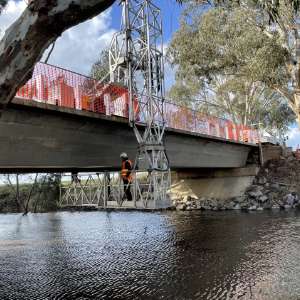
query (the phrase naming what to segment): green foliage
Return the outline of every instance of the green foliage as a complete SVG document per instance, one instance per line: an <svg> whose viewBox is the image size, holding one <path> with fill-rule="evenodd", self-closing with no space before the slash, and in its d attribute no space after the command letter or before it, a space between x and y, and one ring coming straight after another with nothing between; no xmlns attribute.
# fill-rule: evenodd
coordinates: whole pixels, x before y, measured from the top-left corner
<svg viewBox="0 0 300 300"><path fill-rule="evenodd" d="M9 1L7 0L0 0L0 6L4 7L7 3Z"/></svg>
<svg viewBox="0 0 300 300"><path fill-rule="evenodd" d="M262 33L260 28L250 23L245 21L248 17L248 12L238 9L231 11L219 8L209 10L208 12L190 24L184 20L179 30L175 35L171 43L169 54L172 58L174 64L179 66L179 72L184 75L192 73L198 77L204 76L209 80L215 75L238 75L256 81L261 81L265 83L281 83L289 79L284 74L284 65L288 56L288 52L281 44L276 35L269 37Z"/></svg>
<svg viewBox="0 0 300 300"><path fill-rule="evenodd" d="M169 48L168 55L173 64L177 67L176 78L176 83L172 88L170 92L171 97L182 103L187 103L193 107L205 108L212 113L229 118L236 122L247 124L263 122L266 129L271 125L280 130L286 130L288 125L294 117L285 100L274 90L278 87L287 86L290 79L285 66L290 57L289 51L283 44L280 35L275 32L267 35L264 31L267 26L264 16L261 12L251 8L245 9L238 6L232 7L216 7L204 12L192 6L185 11L182 19L180 28L173 38ZM277 113L278 107L284 108Z"/></svg>
<svg viewBox="0 0 300 300"><path fill-rule="evenodd" d="M15 200L15 196L12 192L9 186L0 186L0 212L20 212L20 210L18 204Z"/></svg>
<svg viewBox="0 0 300 300"><path fill-rule="evenodd" d="M262 127L269 133L274 136L279 132L281 136L284 136L289 129L289 125L295 121L295 116L292 110L282 98L280 98L275 101L271 101L265 109L260 109L261 113L260 120L262 123Z"/></svg>
<svg viewBox="0 0 300 300"><path fill-rule="evenodd" d="M6 5L8 1L9 0L0 0L0 14L1 12Z"/></svg>
<svg viewBox="0 0 300 300"><path fill-rule="evenodd" d="M282 0L181 0L177 0L178 3L182 4L186 3L191 4L191 3L199 5L208 5L216 7L217 6L224 5L226 6L247 5L255 6L262 9L269 15L270 19L270 21L275 22L277 21L280 14L280 5L282 1ZM294 13L295 13L299 12L300 8L300 1L298 0L283 0L284 1L289 3L293 9Z"/></svg>
<svg viewBox="0 0 300 300"><path fill-rule="evenodd" d="M37 188L35 190L35 194L33 198L32 198L30 210L34 212L40 211L41 212L45 212L52 211L57 209L57 203L59 199L59 196L60 176L53 174L47 174L40 178L38 184Z"/></svg>
<svg viewBox="0 0 300 300"><path fill-rule="evenodd" d="M39 176L33 188L28 207L30 212L43 212L52 211L57 209L57 203L59 199L59 193L60 177L56 175L50 174ZM17 199L16 190L15 175L2 175L1 179L0 192L0 212L24 212L30 191L32 187L33 182L29 183L20 183L19 188L19 195ZM29 181L30 177L26 176L26 180Z"/></svg>
<svg viewBox="0 0 300 300"><path fill-rule="evenodd" d="M280 18L280 9L283 1L290 5L292 9L294 14L298 14L300 7L300 1L298 0L253 0L253 2L265 11L269 16L271 22L278 22Z"/></svg>
<svg viewBox="0 0 300 300"><path fill-rule="evenodd" d="M109 51L108 49L104 49L100 54L100 55L98 59L93 65L91 69L91 77L102 82L107 83L109 82Z"/></svg>

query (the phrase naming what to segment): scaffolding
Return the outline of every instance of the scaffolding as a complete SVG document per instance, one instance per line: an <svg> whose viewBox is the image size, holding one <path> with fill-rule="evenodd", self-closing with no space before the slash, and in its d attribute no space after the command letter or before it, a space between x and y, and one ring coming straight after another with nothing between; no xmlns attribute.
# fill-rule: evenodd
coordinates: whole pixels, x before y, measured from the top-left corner
<svg viewBox="0 0 300 300"><path fill-rule="evenodd" d="M99 173L77 174L72 177L72 181L62 181L60 188L59 206L63 208L90 207L107 209L108 208L117 208L148 209L155 209L166 208L165 203L160 201L160 202L151 201L147 194L151 194L151 181L149 181L148 174L144 172L133 172L133 181L129 188L133 196L132 201L126 201L126 193L125 191L128 187L123 182L120 176L119 172L97 172ZM162 186L157 188L164 188Z"/></svg>
<svg viewBox="0 0 300 300"><path fill-rule="evenodd" d="M153 201L156 203L159 201L166 201L167 197L167 191L170 185L170 172L169 163L164 144L165 123L164 112L165 87L164 82L163 38L161 14L160 9L150 0L122 0L122 17L121 30L114 35L109 52L110 74L110 81L113 83L118 83L128 87L129 107L129 122L133 129L138 142L138 149L134 167L134 170L144 171L148 173L149 182L149 193L147 193L147 201ZM136 114L136 110L133 104L138 98L139 110L143 112L143 121ZM141 120L145 124L141 126Z"/></svg>

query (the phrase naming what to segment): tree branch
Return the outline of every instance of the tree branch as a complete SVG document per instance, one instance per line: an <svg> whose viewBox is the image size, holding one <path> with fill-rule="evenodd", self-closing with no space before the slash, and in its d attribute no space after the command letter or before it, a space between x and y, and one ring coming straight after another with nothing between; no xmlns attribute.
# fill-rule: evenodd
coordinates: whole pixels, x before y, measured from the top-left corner
<svg viewBox="0 0 300 300"><path fill-rule="evenodd" d="M26 81L30 79L35 63L40 60L44 52L48 47L52 43L67 29L95 16L99 14L115 2L115 0L47 0L33 0L28 6L20 17L6 32L0 43L0 110L13 99L19 87L26 83Z"/></svg>

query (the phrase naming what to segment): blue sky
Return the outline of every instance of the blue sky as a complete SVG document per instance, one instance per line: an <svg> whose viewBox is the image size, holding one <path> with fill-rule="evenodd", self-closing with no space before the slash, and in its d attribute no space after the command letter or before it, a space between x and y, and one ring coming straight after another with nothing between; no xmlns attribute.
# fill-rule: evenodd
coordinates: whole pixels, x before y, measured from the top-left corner
<svg viewBox="0 0 300 300"><path fill-rule="evenodd" d="M155 0L154 3L161 8L162 15L163 19L164 37L165 41L167 42L170 40L172 32L173 32L178 28L180 15L182 9L180 5L174 0L160 0L162 1ZM120 6L118 5L119 1L118 1L113 5L112 14L112 20L113 18L112 26L117 30L119 29L120 25Z"/></svg>
<svg viewBox="0 0 300 300"><path fill-rule="evenodd" d="M92 65L95 61L103 48L108 46L114 32L119 30L120 26L121 8L119 4L119 0L117 0L113 6L99 16L70 29L64 33L57 41L56 46L49 62L80 73L88 75ZM171 33L175 31L178 27L180 14L182 7L174 0L154 0L156 5L160 7L162 11L164 30L164 44L168 43L171 37ZM9 0L8 5L0 18L0 31L4 31L14 20L18 18L26 6L25 1L19 1Z"/></svg>

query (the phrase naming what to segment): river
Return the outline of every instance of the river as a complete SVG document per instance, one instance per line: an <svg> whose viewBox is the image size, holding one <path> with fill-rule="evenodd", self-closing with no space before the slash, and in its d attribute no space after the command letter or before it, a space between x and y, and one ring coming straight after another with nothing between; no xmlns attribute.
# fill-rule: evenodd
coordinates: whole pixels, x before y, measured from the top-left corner
<svg viewBox="0 0 300 300"><path fill-rule="evenodd" d="M8 214L0 215L0 299L173 299L300 299L300 211L287 211L246 213L238 212L164 212L158 213L136 212L105 212L62 212L22 216L18 214Z"/></svg>

